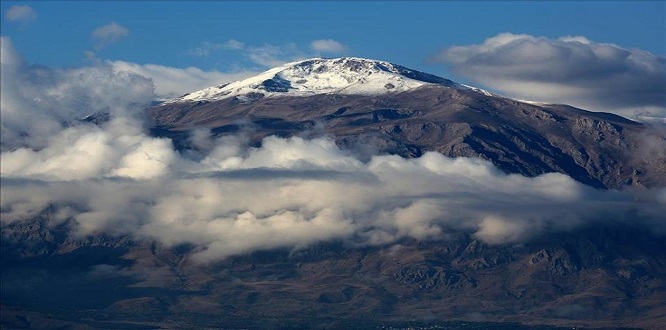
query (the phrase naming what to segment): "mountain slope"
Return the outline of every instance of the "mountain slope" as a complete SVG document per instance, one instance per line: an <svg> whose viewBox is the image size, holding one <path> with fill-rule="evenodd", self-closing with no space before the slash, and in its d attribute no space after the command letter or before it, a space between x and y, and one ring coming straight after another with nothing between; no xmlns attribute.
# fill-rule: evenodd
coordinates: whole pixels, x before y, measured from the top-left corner
<svg viewBox="0 0 666 330"><path fill-rule="evenodd" d="M208 127L216 135L237 132L242 125L254 127L253 139L258 142L263 137L274 134L288 136L315 130L320 133L333 135L340 146L348 148L394 153L404 156L417 156L427 151L437 151L448 156L479 157L490 160L504 171L531 176L551 172L564 173L583 183L600 188L621 188L627 185L658 186L666 184L666 153L663 149L664 135L653 128L612 114L590 112L562 105L536 104L516 101L430 75L385 62L351 58L329 59L315 59L288 64L244 81L202 90L149 109L146 113L155 133L178 138L183 148L189 128ZM389 84L396 85L391 90L382 87Z"/></svg>
<svg viewBox="0 0 666 330"><path fill-rule="evenodd" d="M7 192L33 178L3 178L3 200L10 196L7 209L27 210L25 201L46 191L51 204L23 218L0 222L0 328L371 328L506 329L571 327L630 327L660 328L666 321L666 243L660 218L664 190L628 189L635 193L576 189L564 199L541 199L530 190L504 189L533 180L507 175L510 185L495 185L485 176L465 178L463 172L454 172L450 181L433 181L432 186L453 188L427 194L428 177L408 170L395 185L415 188L379 197L380 208L358 213L325 201L310 210L307 205L321 197L347 196L339 205L358 201L362 209L369 206L359 196L392 189L373 175L349 176L337 161L319 168L296 156L296 171L261 167L263 163L230 171L178 173L180 163L162 179L93 178L80 181L41 181L11 196ZM625 189L629 186L666 187L666 136L656 128L613 115L590 112L568 106L524 103L385 62L352 58L328 60L316 59L289 64L245 81L199 91L146 110L152 135L170 137L187 162L232 148L228 160L258 150L220 141L212 151L194 141L204 126L215 136L233 134L247 138L254 147L266 136L329 136L345 150L335 152L360 164L381 152L415 157L432 150L448 156L486 158L506 172L531 176L560 171L592 187ZM339 213L343 224L375 218L395 231L423 230L413 235L376 241L365 231L291 242L287 236L326 232L326 227L290 226L289 222L308 224L330 216L319 208ZM202 264L195 259L216 243L256 242L260 244ZM501 231L512 224L531 232L524 240L492 242L482 239L481 229ZM464 226L466 209L478 209L482 216ZM537 191L558 194L558 188L544 180ZM109 116L92 116L83 120L103 127ZM88 222L103 221L105 226L93 231L80 231ZM150 157L151 144L134 152L140 160ZM530 205L526 217L514 211L523 201ZM424 216L443 226L422 229ZM279 149L266 157L278 158L293 149ZM285 245L261 244L286 237ZM552 221L538 222L541 214L552 215ZM554 209L568 209L562 216L549 214ZM490 217L497 209L506 219ZM326 190L328 184L340 185L341 189ZM292 190L302 180L306 188ZM363 186L357 194L351 185ZM486 196L491 205L478 201ZM272 224L285 230L271 231ZM58 184L61 190L45 190Z"/></svg>

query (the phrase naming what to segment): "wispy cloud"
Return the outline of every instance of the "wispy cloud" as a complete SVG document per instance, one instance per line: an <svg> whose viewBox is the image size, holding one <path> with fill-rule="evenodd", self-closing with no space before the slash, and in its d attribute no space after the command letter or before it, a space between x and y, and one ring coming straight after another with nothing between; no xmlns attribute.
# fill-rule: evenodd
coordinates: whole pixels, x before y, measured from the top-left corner
<svg viewBox="0 0 666 330"><path fill-rule="evenodd" d="M288 44L276 46L277 45L266 45L249 47L246 52L247 56L252 62L265 67L275 67L294 60L302 59L309 56L301 51L295 44Z"/></svg>
<svg viewBox="0 0 666 330"><path fill-rule="evenodd" d="M631 117L642 115L651 115L666 118L666 58L636 49L628 49L616 45L593 42L582 36L571 36L552 39L541 37L503 33L486 40L481 44L456 46L445 49L431 58L432 61L450 65L454 72L488 87L504 92L509 96L529 100L570 104L596 111L608 111Z"/></svg>
<svg viewBox="0 0 666 330"><path fill-rule="evenodd" d="M312 41L309 45L309 49L300 47L294 43L290 43L279 45L270 44L256 45L247 44L234 39L230 39L225 42L219 43L204 42L199 46L189 51L191 55L204 57L210 55L219 50L224 50L240 52L247 60L257 65L267 68L278 66L288 62L318 56L323 53L328 54L339 54L347 51L348 47L332 39L321 39Z"/></svg>
<svg viewBox="0 0 666 330"><path fill-rule="evenodd" d="M116 42L125 37L130 33L129 29L114 22L97 28L91 32L91 36L95 44L95 49L99 50L111 44Z"/></svg>
<svg viewBox="0 0 666 330"><path fill-rule="evenodd" d="M204 42L199 46L189 51L189 53L195 56L205 57L210 55L212 51L221 49L234 50L241 50L245 48L245 44L239 41L233 39L229 39L228 41L222 43L218 43Z"/></svg>
<svg viewBox="0 0 666 330"><path fill-rule="evenodd" d="M37 19L37 14L33 8L28 5L13 5L6 10L5 17L9 22L27 22Z"/></svg>
<svg viewBox="0 0 666 330"><path fill-rule="evenodd" d="M306 55L294 44L274 45L270 44L258 45L249 45L234 39L230 39L225 42L219 43L204 42L199 46L189 51L191 55L204 57L209 56L215 51L224 50L239 52L249 61L257 65L264 67L271 67L278 66L287 62L302 58Z"/></svg>
<svg viewBox="0 0 666 330"><path fill-rule="evenodd" d="M338 54L343 53L348 50L347 46L335 40L331 39L320 39L310 42L310 48L316 52L321 53Z"/></svg>

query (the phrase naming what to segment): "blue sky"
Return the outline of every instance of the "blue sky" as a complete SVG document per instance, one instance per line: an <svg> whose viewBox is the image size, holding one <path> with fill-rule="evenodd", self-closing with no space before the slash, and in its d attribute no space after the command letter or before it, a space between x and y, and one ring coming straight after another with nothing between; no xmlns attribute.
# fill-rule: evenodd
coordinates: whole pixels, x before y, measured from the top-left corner
<svg viewBox="0 0 666 330"><path fill-rule="evenodd" d="M640 2L636 1L546 2L484 2L480 1L460 2L383 2L379 1L357 2L348 1L340 2L250 2L174 1L158 2L150 1L124 2L40 1L33 2L2 1L3 14L12 5L30 5L38 17L29 23L2 21L2 34L10 37L17 48L30 62L54 66L74 66L83 64L85 51L92 47L90 32L99 26L114 22L130 30L126 37L98 52L98 57L142 63L152 63L178 67L195 66L204 69L228 70L247 63L236 52L220 51L206 57L194 56L188 52L204 42L219 43L232 39L254 46L271 45L281 46L292 44L305 50L314 39L333 39L348 46L347 55L384 59L419 69L443 73L441 66L426 64L425 59L440 49L454 45L478 43L501 32L521 33L552 38L571 35L582 35L596 42L613 43L629 48L638 48L663 56L666 52L666 7L663 1Z"/></svg>
<svg viewBox="0 0 666 330"><path fill-rule="evenodd" d="M630 106L633 113L666 109L661 92L666 51L666 1L459 1L330 1L326 2L286 1L251 2L183 1L2 1L2 33L27 62L52 67L73 67L90 65L95 61L121 61L141 66L155 64L171 68L195 67L204 71L193 78L196 82L168 92L178 93L258 72L287 61L317 56L335 57L346 55L386 60L514 97L572 104L587 108L626 109ZM647 105L623 101L615 104L588 102L592 98L602 98L597 91L586 90L587 101L572 98L582 93L545 93L545 87L527 89L536 78L561 76L560 72L568 72L568 76L553 82L560 85L595 84L611 80L615 81L614 87L640 82L650 85L653 92ZM549 66L546 72L530 72L530 80L520 80L515 71L509 72L495 66L499 59L514 58L514 67L521 65L520 61L552 62L552 56L559 56L557 63ZM492 49L489 55L479 51L478 45L504 39L503 32L523 37L518 41L538 47L539 51L515 56L515 49ZM587 51L613 44L615 48L596 52L593 60L568 56L581 46L565 37L582 37ZM616 80L608 73L619 68L624 72L638 73L639 79ZM467 47L468 58L461 60L449 53L456 46ZM599 54L616 53L613 60L599 66ZM575 78L581 70L595 79L567 80ZM498 75L509 75L513 80L498 80ZM487 61L478 65L478 55L484 55ZM144 67L135 67L135 72L147 73ZM319 47L312 43L318 40L325 43ZM159 90L167 88L156 81ZM599 72L588 73L590 68L596 68ZM622 61L632 57L632 64ZM153 69L151 79L157 79Z"/></svg>

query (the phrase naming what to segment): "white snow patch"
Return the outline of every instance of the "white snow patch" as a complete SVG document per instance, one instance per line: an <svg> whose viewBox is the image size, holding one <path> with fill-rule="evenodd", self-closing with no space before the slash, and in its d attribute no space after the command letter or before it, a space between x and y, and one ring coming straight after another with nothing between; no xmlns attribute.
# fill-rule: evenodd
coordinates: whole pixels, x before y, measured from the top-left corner
<svg viewBox="0 0 666 330"><path fill-rule="evenodd" d="M224 85L215 86L196 91L166 102L171 103L175 102L214 101L234 97L242 99L249 93L261 93L264 97L281 96L308 96L322 94L356 94L367 95L404 92L425 85L433 84L404 76L405 70L418 74L418 72L401 67L388 62L351 57L344 57L335 59L317 58L289 63L269 70L254 77ZM269 88L270 83L276 84L278 88Z"/></svg>

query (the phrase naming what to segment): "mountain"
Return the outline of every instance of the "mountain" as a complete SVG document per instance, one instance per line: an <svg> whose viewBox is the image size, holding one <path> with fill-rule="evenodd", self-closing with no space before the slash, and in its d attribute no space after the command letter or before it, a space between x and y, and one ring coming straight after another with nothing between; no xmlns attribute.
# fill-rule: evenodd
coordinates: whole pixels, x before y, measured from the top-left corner
<svg viewBox="0 0 666 330"><path fill-rule="evenodd" d="M246 80L196 91L147 110L147 115L155 134L174 138L181 147L187 148L187 131L195 127L207 127L216 135L237 132L243 127L254 126L253 140L258 143L263 137L271 135L290 136L315 131L333 136L341 147L374 153L383 152L409 157L418 156L428 151L436 151L451 157L478 157L489 160L506 172L532 176L553 172L564 173L581 182L594 187L620 189L625 186L666 186L666 153L663 149L663 133L650 126L608 113L591 112L564 105L521 102L387 62L356 58L334 59L313 59L287 64Z"/></svg>
<svg viewBox="0 0 666 330"><path fill-rule="evenodd" d="M67 215L90 206L82 203L59 209L56 203L45 208L36 216L0 224L1 328L249 328L516 329L611 328L634 327L658 329L666 323L666 246L663 233L649 229L629 207L626 211L636 222L616 222L605 214L573 229L558 225L576 220L557 218L543 226L556 226L524 241L495 244L486 243L467 228L453 226L436 238L422 239L406 236L388 244L359 244L354 238L323 240L303 246L256 250L202 265L193 258L203 248L193 243L166 244L158 240L113 230L83 234L76 231L77 221ZM216 137L234 134L246 137L252 146L259 146L267 136L331 137L344 153L353 154L362 161L382 153L414 158L433 150L449 157L471 157L489 160L502 171L531 177L559 171L592 188L578 195L608 193L612 202L622 193L635 191L639 205L656 198L646 195L666 186L666 135L657 127L606 113L587 111L564 105L518 101L384 61L348 57L336 59L319 58L289 63L243 81L202 89L144 110L149 133L170 139L182 154L195 154L194 130L206 128ZM238 199L217 200L206 194L222 185L244 188L237 183L246 175L253 182L269 181L278 171L242 170L216 174L224 178L208 187L202 175L196 185L184 187L194 200L204 200L213 211L215 204L232 203L236 214L244 211ZM134 179L108 178L117 196L106 196L94 202L111 205L118 200L133 200L147 218L156 201L137 193ZM186 222L209 210L179 209L173 185L149 180L137 189L148 191L164 190L164 214L181 213ZM195 221L186 224L185 235L201 235ZM110 119L102 115L82 119L101 126ZM2 180L6 190L26 179ZM88 212L89 219L104 221L103 212ZM39 182L35 189L46 189L61 182ZM27 196L19 196L17 209L26 209ZM608 199L591 199L598 209ZM117 210L119 219L127 216L131 210ZM67 189L76 190L77 182L65 182ZM132 157L151 157L142 149ZM213 214L215 222L223 224L222 214ZM172 218L150 228L157 231ZM94 194L98 186L79 194ZM514 196L529 201L536 196ZM312 195L326 194L311 188ZM510 203L499 198L492 203ZM286 187L294 181L281 180ZM261 188L249 193L263 194Z"/></svg>

